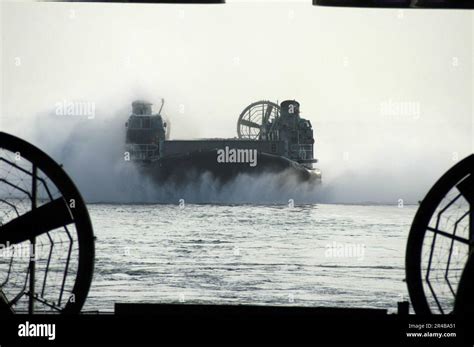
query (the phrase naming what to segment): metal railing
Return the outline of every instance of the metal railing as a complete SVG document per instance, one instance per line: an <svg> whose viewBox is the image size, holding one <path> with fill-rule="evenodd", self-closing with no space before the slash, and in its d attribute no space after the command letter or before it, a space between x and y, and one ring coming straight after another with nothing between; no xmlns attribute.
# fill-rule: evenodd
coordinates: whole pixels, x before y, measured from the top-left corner
<svg viewBox="0 0 474 347"><path fill-rule="evenodd" d="M291 153L293 158L303 160L309 159L313 159L313 146L310 144L294 144L292 145L291 146Z"/></svg>

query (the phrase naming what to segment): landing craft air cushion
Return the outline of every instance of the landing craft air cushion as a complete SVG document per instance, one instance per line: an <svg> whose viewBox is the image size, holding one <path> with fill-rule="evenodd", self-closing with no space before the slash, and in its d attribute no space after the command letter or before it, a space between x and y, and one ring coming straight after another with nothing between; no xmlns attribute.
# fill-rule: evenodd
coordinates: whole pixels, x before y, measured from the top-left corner
<svg viewBox="0 0 474 347"><path fill-rule="evenodd" d="M318 162L314 157L314 143L313 130L310 121L300 117L300 104L294 100L286 100L279 105L269 101L258 101L246 107L239 117L237 125L237 138L215 138L191 140L169 140L170 130L161 113L164 103L163 99L158 113L152 114L152 104L146 101L136 101L132 103L132 112L126 124L126 153L133 162L137 163L144 172L160 183L168 182L179 183L192 182L204 174L211 174L219 183L224 183L240 174L254 175L268 173L283 173L292 175L300 181L321 182L321 171L312 165Z"/></svg>

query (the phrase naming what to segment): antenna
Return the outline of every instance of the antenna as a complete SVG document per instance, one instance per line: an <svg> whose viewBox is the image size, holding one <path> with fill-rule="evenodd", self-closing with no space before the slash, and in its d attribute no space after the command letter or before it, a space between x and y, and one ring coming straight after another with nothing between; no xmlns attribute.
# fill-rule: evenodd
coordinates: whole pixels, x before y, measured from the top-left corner
<svg viewBox="0 0 474 347"><path fill-rule="evenodd" d="M162 108L163 108L165 100L164 102L164 98L161 98L161 106L159 111L158 114L161 115Z"/></svg>

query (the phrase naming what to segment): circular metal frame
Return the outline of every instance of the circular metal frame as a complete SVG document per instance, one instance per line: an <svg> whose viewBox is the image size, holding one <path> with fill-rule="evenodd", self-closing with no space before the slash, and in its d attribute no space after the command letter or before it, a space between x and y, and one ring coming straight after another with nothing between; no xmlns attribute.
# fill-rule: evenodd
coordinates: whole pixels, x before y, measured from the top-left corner
<svg viewBox="0 0 474 347"><path fill-rule="evenodd" d="M406 279L409 293L414 310L418 314L432 314L433 311L429 304L422 284L427 280L422 271L422 253L424 240L428 231L436 233L438 231L428 226L430 222L441 202L453 188L459 187L460 182L473 177L474 165L474 155L471 155L458 163L450 169L435 183L421 203L416 214L412 224L407 243L405 263ZM454 235L444 233L440 236L449 238L464 243L470 247L474 244L472 239L467 240ZM471 203L469 212L472 226L473 210Z"/></svg>
<svg viewBox="0 0 474 347"><path fill-rule="evenodd" d="M269 122L278 118L280 113L280 106L277 104L270 101L262 100L248 105L241 113L238 119L237 126L237 133L239 138L256 140L261 138L263 126Z"/></svg>
<svg viewBox="0 0 474 347"><path fill-rule="evenodd" d="M75 225L76 229L78 246L78 258L77 271L70 295L74 295L74 300L68 300L60 312L66 314L72 314L79 313L86 299L91 283L93 275L95 248L92 224L84 201L78 190L73 182L61 167L51 158L41 150L27 142L19 138L6 133L0 132L0 148L15 153L21 153L21 158L30 161L33 167L41 171L55 185L65 202L72 201L69 199L74 199L75 204L74 208L68 208L72 221ZM35 220L41 220L41 213L36 218ZM37 178L32 175L32 180Z"/></svg>

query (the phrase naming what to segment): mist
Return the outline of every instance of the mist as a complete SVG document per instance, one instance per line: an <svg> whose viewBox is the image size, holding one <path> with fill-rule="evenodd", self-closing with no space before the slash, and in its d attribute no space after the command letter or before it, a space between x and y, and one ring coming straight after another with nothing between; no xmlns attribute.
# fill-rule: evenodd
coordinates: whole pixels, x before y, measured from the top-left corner
<svg viewBox="0 0 474 347"><path fill-rule="evenodd" d="M126 161L124 156L125 126L130 110L124 109L111 114L103 114L97 118L58 115L53 113L39 115L35 120L35 126L27 128L34 131L18 131L22 137L37 145L55 159L73 179L86 201L90 203L178 203L182 201L186 203L208 203L233 204L246 203L285 204L291 201L295 203L313 203L322 199L315 192L322 187L299 182L295 176L287 172L257 176L241 175L223 185L209 173L204 173L195 181L177 185L169 182L161 184L142 174L138 166L132 161Z"/></svg>
<svg viewBox="0 0 474 347"><path fill-rule="evenodd" d="M316 152L321 161L317 165L323 172L322 184L301 183L286 172L253 176L243 174L222 186L209 174L204 174L196 181L183 185L158 184L142 174L132 161L124 161L125 124L131 111L131 105L124 105L107 113L99 109L94 117L61 115L52 110L38 114L33 119L33 126L11 127L9 131L26 139L39 147L55 159L70 175L88 203L178 203L182 199L188 203L225 203L287 204L290 200L297 204L320 203L368 203L399 204L401 199L404 204L413 204L422 198L437 177L460 157L443 143L425 144L433 149L428 151L425 146L414 146L413 142L420 144L429 140L439 132L445 132L445 127L430 129L434 134L412 134L412 141L399 132L408 132L408 127L400 125L389 133L380 133L381 125L349 123L351 130L324 147L322 131L316 126ZM381 138L380 144L375 146L365 142L366 138ZM196 128L186 134L181 131L181 138L194 138ZM452 138L461 137L462 133L453 133ZM139 97L130 94L130 100ZM351 137L361 138L358 143ZM320 128L330 129L330 124ZM464 135L469 138L469 128ZM173 125L173 116L168 116ZM400 135L405 142L399 141ZM162 113L167 113L166 106Z"/></svg>
<svg viewBox="0 0 474 347"><path fill-rule="evenodd" d="M110 6L98 4L2 3L2 81L0 129L27 139L51 155L69 173L88 202L161 202L178 203L179 199L200 203L287 203L290 198L296 203L360 203L407 204L418 203L443 172L473 151L473 14L465 12L411 11L386 10L377 13L370 10L340 11L301 4L268 2L264 4L243 3L220 6ZM161 96L166 100L163 112L171 124L171 139L192 139L210 137L236 137L236 119L245 106L259 99L278 101L295 98L301 105L302 117L311 120L315 134L315 156L323 176L322 184L317 186L300 185L283 175L268 175L256 178L242 175L218 191L212 177L204 175L199 181L185 187L159 186L142 177L133 165L123 160L125 123L131 110L131 102L137 99L151 100L157 111ZM94 117L58 115L55 106L63 101L85 101L94 106Z"/></svg>

